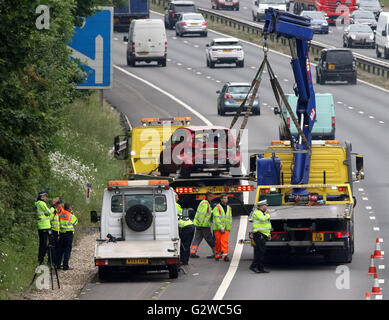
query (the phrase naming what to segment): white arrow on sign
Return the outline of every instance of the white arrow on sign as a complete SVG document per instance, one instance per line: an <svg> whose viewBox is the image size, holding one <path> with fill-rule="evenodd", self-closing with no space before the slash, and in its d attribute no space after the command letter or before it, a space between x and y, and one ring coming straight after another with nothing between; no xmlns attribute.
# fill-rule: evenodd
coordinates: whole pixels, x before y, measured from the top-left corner
<svg viewBox="0 0 389 320"><path fill-rule="evenodd" d="M95 84L99 84L103 83L103 45L104 41L102 36L98 35L95 39L95 59L92 59L78 51L69 46L68 47L72 50L72 54L71 55L73 58L78 59L82 62L87 62L86 64L90 67L95 70Z"/></svg>

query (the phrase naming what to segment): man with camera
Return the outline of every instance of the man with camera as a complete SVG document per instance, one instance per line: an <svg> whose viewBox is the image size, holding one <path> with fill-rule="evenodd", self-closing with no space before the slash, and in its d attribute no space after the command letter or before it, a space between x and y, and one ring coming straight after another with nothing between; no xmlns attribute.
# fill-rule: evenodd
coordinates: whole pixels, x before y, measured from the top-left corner
<svg viewBox="0 0 389 320"><path fill-rule="evenodd" d="M254 258L250 268L253 272L258 273L270 273L264 269L264 261L266 250L266 241L270 239L272 227L270 221L270 212L267 208L267 200L263 200L258 202L252 216L253 217L248 220L253 223L252 233L255 244L254 249Z"/></svg>

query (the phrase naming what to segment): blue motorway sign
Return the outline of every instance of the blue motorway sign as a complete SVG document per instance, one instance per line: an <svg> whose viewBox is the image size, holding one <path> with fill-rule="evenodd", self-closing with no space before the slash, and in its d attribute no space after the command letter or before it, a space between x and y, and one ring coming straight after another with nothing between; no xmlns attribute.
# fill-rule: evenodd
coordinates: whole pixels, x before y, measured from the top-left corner
<svg viewBox="0 0 389 320"><path fill-rule="evenodd" d="M74 35L72 41L68 46L72 51L71 57L80 60L87 78L76 86L80 89L98 89L111 88L113 72L112 65L112 53L111 53L113 29L113 7L99 7L97 12L93 16L85 18L81 27L75 27Z"/></svg>

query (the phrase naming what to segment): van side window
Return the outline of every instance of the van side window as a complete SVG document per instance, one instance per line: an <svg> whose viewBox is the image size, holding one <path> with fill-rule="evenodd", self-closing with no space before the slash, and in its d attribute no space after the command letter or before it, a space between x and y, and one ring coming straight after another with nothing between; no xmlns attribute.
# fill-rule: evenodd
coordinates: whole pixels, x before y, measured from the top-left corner
<svg viewBox="0 0 389 320"><path fill-rule="evenodd" d="M113 195L111 199L111 212L119 213L123 212L123 196L121 195Z"/></svg>

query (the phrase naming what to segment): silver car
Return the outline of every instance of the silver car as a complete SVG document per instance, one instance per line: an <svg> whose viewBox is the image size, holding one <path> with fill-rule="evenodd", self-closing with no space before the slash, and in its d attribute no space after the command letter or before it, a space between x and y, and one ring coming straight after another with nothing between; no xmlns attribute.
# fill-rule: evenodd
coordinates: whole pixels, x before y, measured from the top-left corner
<svg viewBox="0 0 389 320"><path fill-rule="evenodd" d="M206 37L207 35L207 23L201 13L182 13L179 18L175 25L176 35L181 37L185 34L199 34L202 36Z"/></svg>
<svg viewBox="0 0 389 320"><path fill-rule="evenodd" d="M221 90L215 91L218 95L217 102L217 110L219 115L225 115L226 112L236 112L247 95L250 89L251 84L247 83L227 82ZM254 99L252 109L252 113L256 115L260 114L259 96L258 92ZM248 107L251 100L252 95L250 94L246 102L244 107L244 111L246 111Z"/></svg>
<svg viewBox="0 0 389 320"><path fill-rule="evenodd" d="M344 29L343 38L343 47L348 47L350 48L354 46L359 46L364 47L375 48L375 44L374 33L372 29L368 25L362 24L351 24Z"/></svg>

